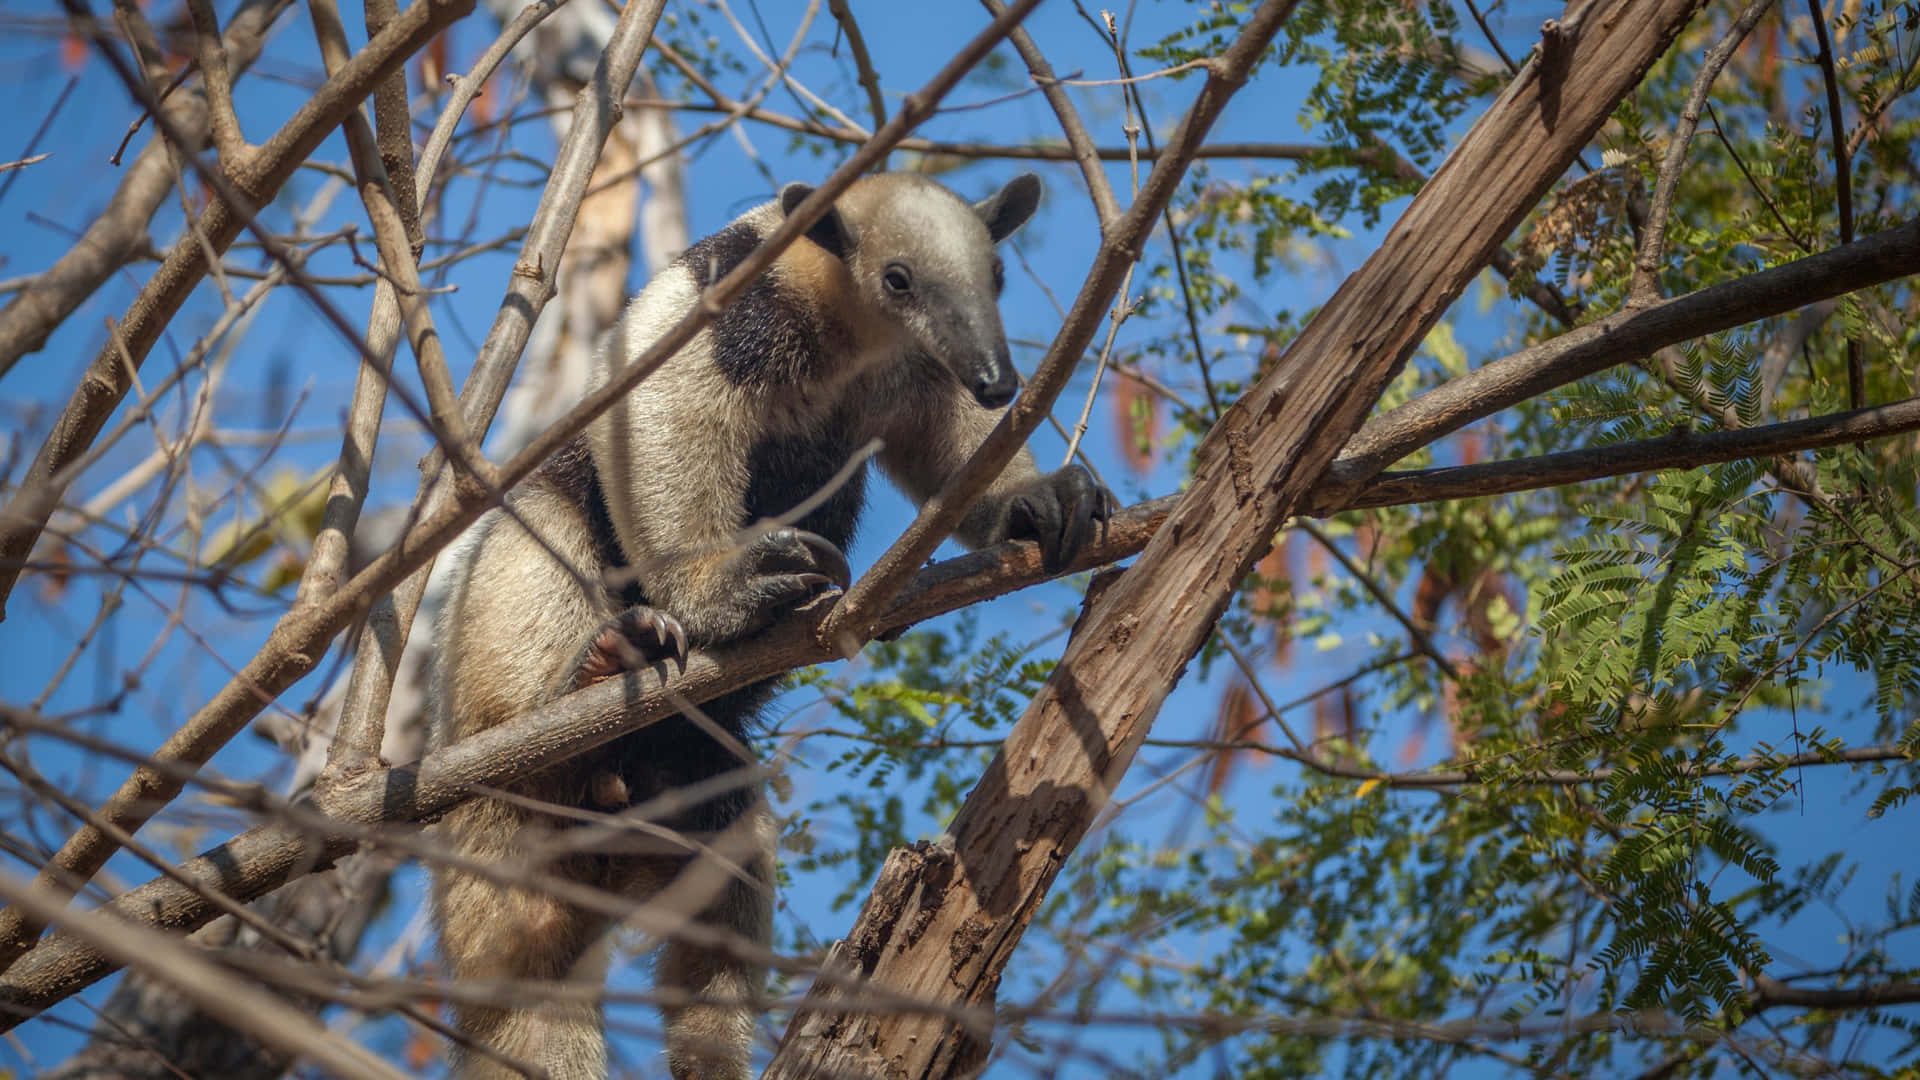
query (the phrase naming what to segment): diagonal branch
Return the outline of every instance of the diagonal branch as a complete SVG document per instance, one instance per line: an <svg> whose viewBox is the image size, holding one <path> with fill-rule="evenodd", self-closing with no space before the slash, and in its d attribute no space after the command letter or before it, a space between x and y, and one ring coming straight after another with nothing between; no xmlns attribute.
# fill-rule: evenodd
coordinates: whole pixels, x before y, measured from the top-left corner
<svg viewBox="0 0 1920 1080"><path fill-rule="evenodd" d="M1303 510L1317 515L1348 504L1364 482L1413 451L1463 427L1545 391L1680 342L1777 315L1920 271L1920 222L1919 218L1859 241L1645 307L1622 311L1485 365L1369 421L1346 446L1338 460L1316 486Z"/></svg>
<svg viewBox="0 0 1920 1080"><path fill-rule="evenodd" d="M1022 27L1009 37L1055 114L1066 140L1066 151L1079 166L1103 233L1110 229L1120 219L1120 211L1112 187L1100 162L1100 155L1071 98L1027 30ZM999 0L981 0L990 11L997 15L1005 7ZM1119 160L1128 160L1123 149Z"/></svg>

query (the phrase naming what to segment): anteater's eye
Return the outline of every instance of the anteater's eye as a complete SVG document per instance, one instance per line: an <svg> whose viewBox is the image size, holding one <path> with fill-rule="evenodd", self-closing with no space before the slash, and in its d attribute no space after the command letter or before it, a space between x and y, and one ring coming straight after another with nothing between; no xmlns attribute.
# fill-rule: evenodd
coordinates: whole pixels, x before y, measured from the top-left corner
<svg viewBox="0 0 1920 1080"><path fill-rule="evenodd" d="M900 263L892 263L887 266L883 274L883 284L889 293L898 296L904 296L912 291L912 274L905 265Z"/></svg>

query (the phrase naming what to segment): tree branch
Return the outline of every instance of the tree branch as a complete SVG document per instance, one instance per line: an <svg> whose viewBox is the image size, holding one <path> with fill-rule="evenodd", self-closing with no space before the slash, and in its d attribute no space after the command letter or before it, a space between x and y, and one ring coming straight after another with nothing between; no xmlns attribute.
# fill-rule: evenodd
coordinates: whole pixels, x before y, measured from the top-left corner
<svg viewBox="0 0 1920 1080"><path fill-rule="evenodd" d="M52 334L108 277L148 248L147 225L172 187L174 145L158 130L132 162L110 199L71 248L0 309L0 376L4 376L22 356L38 351ZM268 29L293 0L250 0L235 13L222 38L232 74L243 72L259 55ZM204 139L207 126L207 96L202 92L168 94L161 105L175 130L193 135L181 149L190 153Z"/></svg>
<svg viewBox="0 0 1920 1080"><path fill-rule="evenodd" d="M132 384L134 376L164 328L208 271L208 254L223 253L253 212L217 198L171 252L118 322L12 496L0 511L0 618L4 618L5 603L40 532L72 479L65 468L80 458ZM249 156L240 175L229 177L233 188L255 206L264 205L375 84L422 47L444 27L470 11L474 0L430 0L414 4L301 106L290 121ZM0 925L0 960L12 939Z"/></svg>
<svg viewBox="0 0 1920 1080"><path fill-rule="evenodd" d="M1659 171L1634 262L1628 306L1639 306L1655 301L1659 295L1657 275L1665 247L1668 217L1689 146L1717 77L1773 0L1754 0L1736 18L1722 39L1706 56L1696 76L1668 142L1666 156Z"/></svg>
<svg viewBox="0 0 1920 1080"><path fill-rule="evenodd" d="M405 1080L404 1075L353 1041L336 1038L313 1019L221 968L174 938L98 913L66 910L65 896L0 870L0 897L37 920L62 922L66 932L121 963L168 982L199 1007L236 1030L245 1031L296 1056L307 1057L339 1076Z"/></svg>
<svg viewBox="0 0 1920 1080"><path fill-rule="evenodd" d="M1120 219L1120 211L1112 187L1100 162L1100 156L1070 96L1054 75L1053 69L1028 32L1022 27L1009 37L1055 114L1067 143L1066 152L1079 166L1103 234ZM999 0L981 0L989 11L997 15L1005 6Z"/></svg>
<svg viewBox="0 0 1920 1080"><path fill-rule="evenodd" d="M1363 483L1411 452L1478 420L1553 388L1676 343L1762 319L1920 271L1920 218L1848 245L1642 308L1625 310L1480 367L1369 421L1351 440L1327 475L1317 484L1303 512L1319 516L1350 503Z"/></svg>
<svg viewBox="0 0 1920 1080"><path fill-rule="evenodd" d="M1774 457L1920 430L1920 397L1898 403L1757 427L1696 433L1681 428L1663 437L1500 462L1378 474L1344 509L1353 509L1488 496L1571 484L1625 474L1691 468L1728 461Z"/></svg>

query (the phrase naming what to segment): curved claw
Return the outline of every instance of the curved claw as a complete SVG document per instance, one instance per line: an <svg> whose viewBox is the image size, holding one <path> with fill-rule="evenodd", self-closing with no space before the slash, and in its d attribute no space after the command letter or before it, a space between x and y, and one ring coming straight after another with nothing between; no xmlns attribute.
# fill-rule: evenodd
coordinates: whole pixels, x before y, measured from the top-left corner
<svg viewBox="0 0 1920 1080"><path fill-rule="evenodd" d="M820 574L843 590L851 584L851 568L845 556L838 547L826 538L807 530L787 527L774 530L755 542L749 550L748 557L756 569L763 573L783 571Z"/></svg>
<svg viewBox="0 0 1920 1080"><path fill-rule="evenodd" d="M571 684L578 689L622 673L646 667L657 662L672 660L684 665L688 649L686 632L678 620L664 611L637 605L622 612L601 626L590 639L575 668Z"/></svg>

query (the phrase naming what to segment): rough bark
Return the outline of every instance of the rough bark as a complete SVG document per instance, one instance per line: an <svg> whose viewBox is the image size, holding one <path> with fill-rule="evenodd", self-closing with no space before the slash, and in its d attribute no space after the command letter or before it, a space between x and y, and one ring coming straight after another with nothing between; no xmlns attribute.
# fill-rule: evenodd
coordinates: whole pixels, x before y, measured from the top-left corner
<svg viewBox="0 0 1920 1080"><path fill-rule="evenodd" d="M940 841L893 853L849 937L830 952L827 969L924 1002L926 1010L848 1010L845 984L817 985L808 998L833 1005L796 1015L768 1076L957 1076L976 1060L981 1047L952 1018L957 1009L985 1024L1005 965L1056 874L1123 776L1164 698L1207 637L1235 588L1418 343L1689 20L1697 0L1600 0L1573 8L1414 201L1378 250L1313 319L1275 368L1227 412L1197 450L1194 484L1134 566L1090 603L1060 662Z"/></svg>

